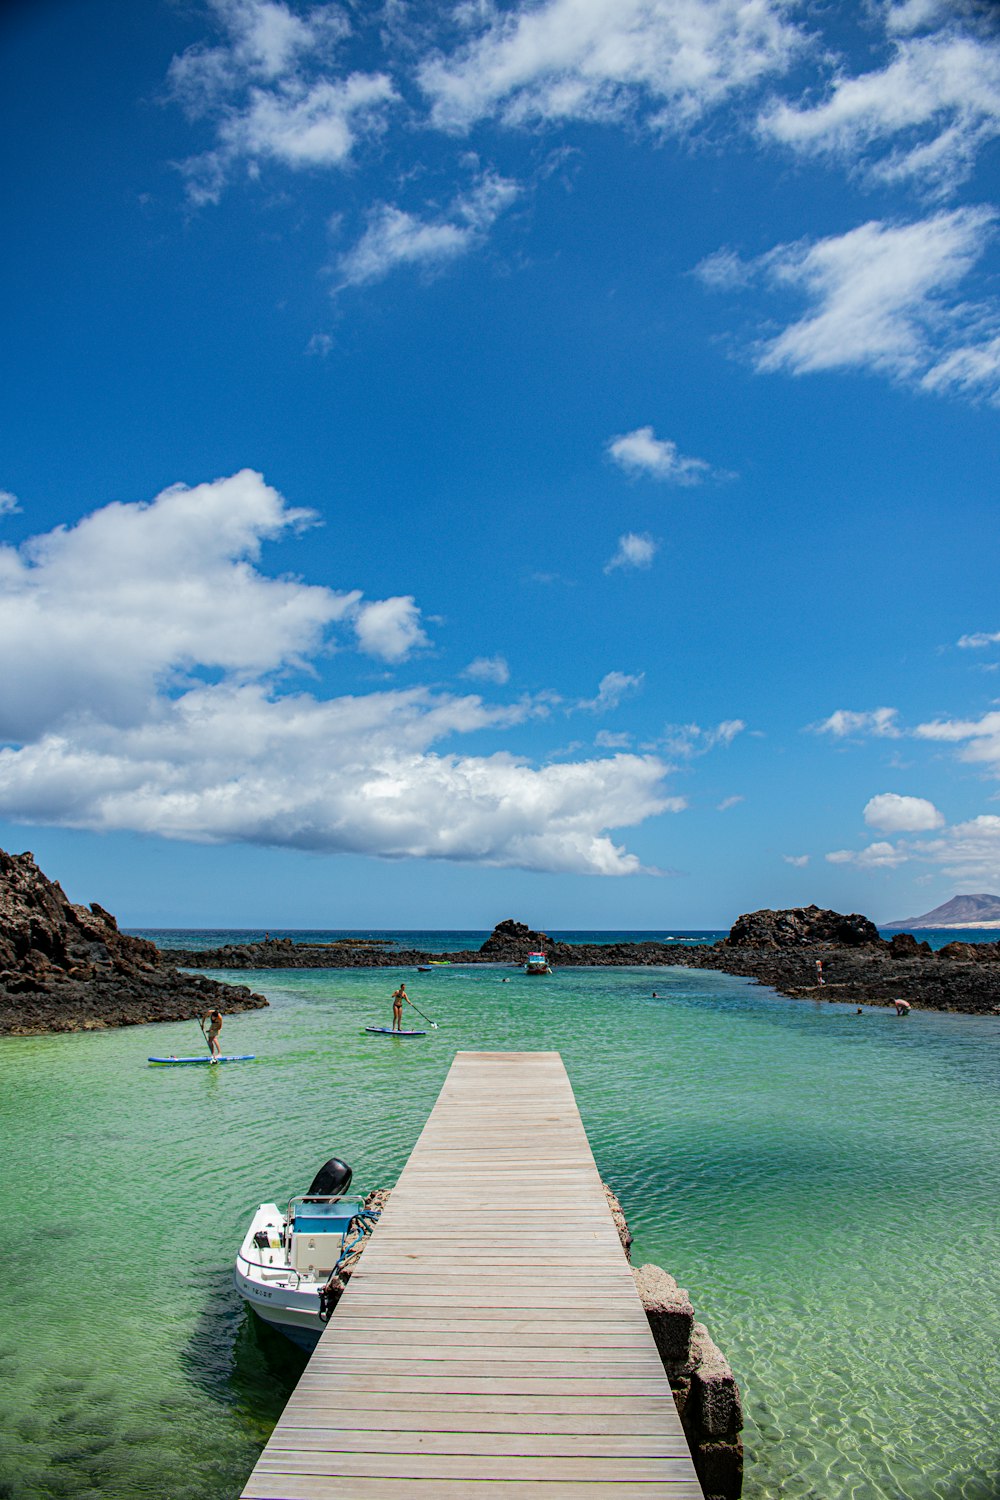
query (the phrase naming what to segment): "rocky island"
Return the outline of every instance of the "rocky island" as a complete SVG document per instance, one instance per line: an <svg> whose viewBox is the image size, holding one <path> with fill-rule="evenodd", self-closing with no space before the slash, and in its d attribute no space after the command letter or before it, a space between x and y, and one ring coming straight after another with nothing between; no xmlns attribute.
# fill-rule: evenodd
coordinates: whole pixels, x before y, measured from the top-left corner
<svg viewBox="0 0 1000 1500"><path fill-rule="evenodd" d="M897 994L924 1008L979 1014L1000 1014L1000 944L953 942L935 951L906 932L885 941L869 918L811 906L779 911L765 909L739 916L726 939L711 945L682 945L653 942L568 945L511 918L501 922L479 949L440 954L361 943L312 945L281 939L204 951L162 951L162 962L211 969L406 967L444 959L457 964L522 964L531 950L544 949L555 968L582 966L682 966L720 971L753 979L791 997L890 1006Z"/></svg>
<svg viewBox="0 0 1000 1500"><path fill-rule="evenodd" d="M245 986L221 984L201 976L179 973L174 966L161 963L161 955L154 944L119 932L115 918L95 902L89 907L70 904L60 886L41 873L31 853L12 855L0 850L0 1034L25 1036L54 1031L72 1031L195 1018L217 1005L229 1012L265 1007L268 1001Z"/></svg>

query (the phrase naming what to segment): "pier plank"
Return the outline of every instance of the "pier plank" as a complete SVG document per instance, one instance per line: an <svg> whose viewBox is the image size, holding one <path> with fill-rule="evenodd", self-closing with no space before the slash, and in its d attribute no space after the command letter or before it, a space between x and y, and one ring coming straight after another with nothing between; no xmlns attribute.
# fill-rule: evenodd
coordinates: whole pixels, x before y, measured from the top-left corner
<svg viewBox="0 0 1000 1500"><path fill-rule="evenodd" d="M361 1261L243 1492L244 1500L532 1500L655 1500L701 1500L702 1496L666 1378L619 1239L559 1053L459 1053Z"/></svg>

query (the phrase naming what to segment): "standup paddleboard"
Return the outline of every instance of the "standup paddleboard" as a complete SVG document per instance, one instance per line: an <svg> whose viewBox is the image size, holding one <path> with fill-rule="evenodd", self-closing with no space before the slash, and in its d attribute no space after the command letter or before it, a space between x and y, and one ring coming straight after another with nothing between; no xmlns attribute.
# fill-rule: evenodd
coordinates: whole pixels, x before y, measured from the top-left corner
<svg viewBox="0 0 1000 1500"><path fill-rule="evenodd" d="M389 1027L383 1027L369 1026L365 1028L366 1033L395 1036L405 1038L410 1037L421 1037L427 1035L426 1031L420 1030L394 1030Z"/></svg>
<svg viewBox="0 0 1000 1500"><path fill-rule="evenodd" d="M156 1065L211 1065L213 1061L212 1057L202 1055L193 1057L165 1056L149 1056L148 1063ZM255 1060L254 1054L235 1056L221 1056L215 1060L215 1064L242 1062L240 1061Z"/></svg>

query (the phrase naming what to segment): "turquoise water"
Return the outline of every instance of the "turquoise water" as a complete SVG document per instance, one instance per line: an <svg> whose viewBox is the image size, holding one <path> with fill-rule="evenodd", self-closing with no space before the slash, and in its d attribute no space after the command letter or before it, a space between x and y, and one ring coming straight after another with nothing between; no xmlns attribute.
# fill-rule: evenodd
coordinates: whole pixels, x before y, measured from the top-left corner
<svg viewBox="0 0 1000 1500"><path fill-rule="evenodd" d="M226 1018L224 1050L257 1052L259 1061L227 1069L149 1069L149 1052L191 1052L204 1045L195 1023L5 1041L0 1046L0 1112L5 1148L0 1204L7 1272L0 1285L0 1498L231 1500L239 1491L303 1364L295 1350L251 1321L232 1291L229 1267L256 1202L301 1190L328 1154L347 1158L359 1186L392 1185L433 1103L457 1047L561 1050L602 1172L621 1195L636 1238L634 1260L657 1260L678 1277L735 1368L747 1403L748 1500L996 1500L1000 1492L996 1210L1000 1154L1000 1020L916 1013L903 1022L884 1011L783 999L737 978L682 970L575 970L501 985L502 970L458 969L405 978L414 1000L441 1028L415 1043L364 1036L363 1024L387 1021L398 971L278 972L253 976L272 1008Z"/></svg>

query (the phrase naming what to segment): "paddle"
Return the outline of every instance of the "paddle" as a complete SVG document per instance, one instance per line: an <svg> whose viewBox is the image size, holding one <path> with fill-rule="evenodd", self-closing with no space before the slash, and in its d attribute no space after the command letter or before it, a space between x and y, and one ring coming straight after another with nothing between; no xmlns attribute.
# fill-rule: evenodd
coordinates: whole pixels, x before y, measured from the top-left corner
<svg viewBox="0 0 1000 1500"><path fill-rule="evenodd" d="M209 1049L210 1055L212 1054L211 1044L208 1040L207 1032L206 1032L203 1018L199 1018L199 1026L203 1036Z"/></svg>
<svg viewBox="0 0 1000 1500"><path fill-rule="evenodd" d="M407 1001L416 1012L430 1025L432 1029L438 1029L437 1023L432 1020L423 1012L406 996Z"/></svg>

